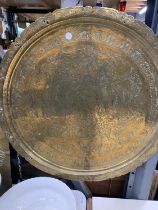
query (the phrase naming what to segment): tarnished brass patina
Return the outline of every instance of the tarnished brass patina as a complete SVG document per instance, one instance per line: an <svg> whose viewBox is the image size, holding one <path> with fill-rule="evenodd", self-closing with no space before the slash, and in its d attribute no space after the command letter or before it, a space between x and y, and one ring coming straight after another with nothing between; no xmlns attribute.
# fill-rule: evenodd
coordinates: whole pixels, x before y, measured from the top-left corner
<svg viewBox="0 0 158 210"><path fill-rule="evenodd" d="M2 75L3 91L1 103L2 113L5 123L5 132L14 148L32 164L46 172L68 178L86 180L100 180L126 173L135 168L157 151L158 130L157 126L158 116L158 40L150 30L142 23L135 20L130 16L112 9L86 7L80 8L58 10L39 19L29 27L11 47L3 63Z"/></svg>

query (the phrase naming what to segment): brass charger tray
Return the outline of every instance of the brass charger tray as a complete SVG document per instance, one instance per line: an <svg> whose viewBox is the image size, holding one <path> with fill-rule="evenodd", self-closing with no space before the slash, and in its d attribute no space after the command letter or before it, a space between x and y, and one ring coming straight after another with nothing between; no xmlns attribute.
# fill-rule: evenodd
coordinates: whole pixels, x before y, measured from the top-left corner
<svg viewBox="0 0 158 210"><path fill-rule="evenodd" d="M130 16L112 9L100 8L80 7L58 10L39 19L34 23L13 43L2 64L1 81L1 113L5 124L3 128L10 142L18 152L32 164L38 168L52 174L67 178L85 180L101 180L125 174L139 165L157 151L158 135L157 123L158 117L158 40L146 25L135 20Z"/></svg>

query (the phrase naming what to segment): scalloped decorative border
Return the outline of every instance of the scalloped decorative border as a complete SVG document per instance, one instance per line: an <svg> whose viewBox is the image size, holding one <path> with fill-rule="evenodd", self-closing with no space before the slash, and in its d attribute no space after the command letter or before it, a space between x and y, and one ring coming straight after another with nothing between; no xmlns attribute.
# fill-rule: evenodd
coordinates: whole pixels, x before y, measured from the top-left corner
<svg viewBox="0 0 158 210"><path fill-rule="evenodd" d="M43 17L38 19L27 28L25 30L21 35L21 37L17 38L8 51L5 56L3 60L1 65L0 80L0 122L1 126L5 131L6 136L14 147L14 139L10 138L10 135L6 128L8 127L5 124L5 117L3 111L3 86L6 74L11 62L13 58L24 43L41 30L45 28L49 25L68 19L76 18L81 16L86 17L95 17L112 20L119 23L124 25L130 28L138 34L143 38L150 44L158 55L158 37L155 36L151 29L146 26L145 24L122 12L118 12L116 9L103 8L81 7L72 8L60 9L52 13L49 13ZM121 169L104 174L103 172L98 174L92 175L91 176L90 172L88 176L80 175L75 172L71 174L64 173L63 169L53 170L48 168L48 167L38 164L36 160L32 159L25 153L24 157L32 164L37 167L46 172L58 176L66 178L75 179L96 181L114 177L119 176L133 170L144 162L152 155L158 150L158 142L155 142L149 150L139 158L138 157L137 162L129 163L128 165L124 165ZM18 150L20 154L24 154L19 145Z"/></svg>

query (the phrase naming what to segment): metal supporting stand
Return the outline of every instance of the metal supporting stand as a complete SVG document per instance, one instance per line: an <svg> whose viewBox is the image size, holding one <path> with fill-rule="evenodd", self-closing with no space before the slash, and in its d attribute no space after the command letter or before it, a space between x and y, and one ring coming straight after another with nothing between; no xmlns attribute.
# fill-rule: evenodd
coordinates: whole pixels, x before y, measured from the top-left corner
<svg viewBox="0 0 158 210"><path fill-rule="evenodd" d="M135 199L146 200L149 198L149 194L151 189L152 182L154 170L155 170L158 159L158 153L155 154L155 155L144 164L136 169L136 170L130 173L126 190L126 196L124 197L131 199Z"/></svg>
<svg viewBox="0 0 158 210"><path fill-rule="evenodd" d="M80 181L72 181L72 183L75 189L80 191L84 194L87 199L92 197L92 193L91 192L85 183L86 182Z"/></svg>

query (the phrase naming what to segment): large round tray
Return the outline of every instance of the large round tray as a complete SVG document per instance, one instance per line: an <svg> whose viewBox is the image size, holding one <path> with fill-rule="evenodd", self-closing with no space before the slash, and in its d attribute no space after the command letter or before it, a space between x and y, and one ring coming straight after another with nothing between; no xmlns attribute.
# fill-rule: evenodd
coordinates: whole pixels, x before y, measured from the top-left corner
<svg viewBox="0 0 158 210"><path fill-rule="evenodd" d="M1 112L5 124L3 128L10 142L18 152L36 167L52 174L66 178L86 180L100 180L120 175L129 172L148 158L157 151L158 135L157 123L158 117L158 41L152 32L142 23L135 20L130 16L112 9L86 7L86 8L64 9L58 10L39 19L34 23L13 43L2 64L1 81Z"/></svg>

